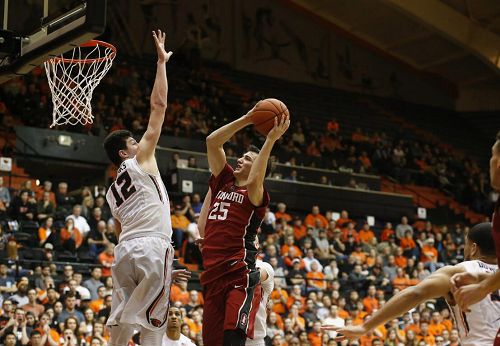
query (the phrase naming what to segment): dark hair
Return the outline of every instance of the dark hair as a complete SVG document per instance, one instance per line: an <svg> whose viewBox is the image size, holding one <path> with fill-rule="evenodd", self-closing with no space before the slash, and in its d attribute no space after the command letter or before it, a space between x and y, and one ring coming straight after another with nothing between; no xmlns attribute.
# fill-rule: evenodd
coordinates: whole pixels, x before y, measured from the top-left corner
<svg viewBox="0 0 500 346"><path fill-rule="evenodd" d="M274 160L271 158L269 158L266 168L265 177L269 177L267 176L271 173ZM258 154L260 153L260 149L256 146L255 145L251 145L248 147L248 151L251 152Z"/></svg>
<svg viewBox="0 0 500 346"><path fill-rule="evenodd" d="M482 255L489 256L495 256L496 254L495 247L495 243L492 234L492 224L489 222L485 222L476 225L470 229L467 235L468 239L478 245L480 249Z"/></svg>
<svg viewBox="0 0 500 346"><path fill-rule="evenodd" d="M112 163L116 165L116 166L120 166L122 160L119 155L119 151L126 149L126 142L128 138L132 137L132 133L127 130L118 130L110 133L105 139L103 145L108 157Z"/></svg>
<svg viewBox="0 0 500 346"><path fill-rule="evenodd" d="M496 140L500 141L500 129L497 133L496 138Z"/></svg>

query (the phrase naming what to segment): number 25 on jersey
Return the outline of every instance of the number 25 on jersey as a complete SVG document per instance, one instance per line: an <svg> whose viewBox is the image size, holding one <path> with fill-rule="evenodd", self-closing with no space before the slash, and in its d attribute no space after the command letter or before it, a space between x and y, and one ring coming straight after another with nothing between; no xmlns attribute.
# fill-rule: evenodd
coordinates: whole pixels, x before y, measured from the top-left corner
<svg viewBox="0 0 500 346"><path fill-rule="evenodd" d="M215 202L209 214L208 219L213 220L226 220L229 209L231 203L223 202Z"/></svg>

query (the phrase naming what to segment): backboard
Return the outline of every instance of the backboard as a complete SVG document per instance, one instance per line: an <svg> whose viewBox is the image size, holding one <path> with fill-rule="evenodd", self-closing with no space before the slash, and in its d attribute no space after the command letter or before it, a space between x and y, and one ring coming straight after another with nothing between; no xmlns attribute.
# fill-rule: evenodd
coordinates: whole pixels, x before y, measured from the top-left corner
<svg viewBox="0 0 500 346"><path fill-rule="evenodd" d="M0 0L1 5L0 12L1 25L0 30L0 84L18 75L24 75L50 58L65 52L102 34L106 26L106 10L107 0Z"/></svg>

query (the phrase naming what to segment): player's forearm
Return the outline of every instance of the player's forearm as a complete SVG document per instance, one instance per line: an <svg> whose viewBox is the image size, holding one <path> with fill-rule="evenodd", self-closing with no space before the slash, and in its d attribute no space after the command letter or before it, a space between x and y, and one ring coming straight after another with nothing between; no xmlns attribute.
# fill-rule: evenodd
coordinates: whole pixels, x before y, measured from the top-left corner
<svg viewBox="0 0 500 346"><path fill-rule="evenodd" d="M379 310L375 313L371 319L364 323L364 327L368 330L371 330L403 314L411 309L421 303L422 299L420 295L413 286L404 290L395 296L391 299Z"/></svg>
<svg viewBox="0 0 500 346"><path fill-rule="evenodd" d="M168 85L166 70L166 62L158 62L156 76L154 85L152 90L150 102L151 108L151 116L149 122L149 126L154 129L161 128L165 115L165 111L167 107Z"/></svg>
<svg viewBox="0 0 500 346"><path fill-rule="evenodd" d="M500 290L500 270L498 270L493 274L492 274L485 276L481 276L480 275L479 280L483 280L479 284L481 288L486 294L495 291Z"/></svg>
<svg viewBox="0 0 500 346"><path fill-rule="evenodd" d="M272 149L275 143L267 138L264 144L251 167L247 181L247 185L262 186L264 182L267 166Z"/></svg>
<svg viewBox="0 0 500 346"><path fill-rule="evenodd" d="M243 128L251 124L251 118L247 115L245 115L229 123L214 131L206 138L207 145L215 146L218 147L222 147L224 143L225 143L237 132Z"/></svg>

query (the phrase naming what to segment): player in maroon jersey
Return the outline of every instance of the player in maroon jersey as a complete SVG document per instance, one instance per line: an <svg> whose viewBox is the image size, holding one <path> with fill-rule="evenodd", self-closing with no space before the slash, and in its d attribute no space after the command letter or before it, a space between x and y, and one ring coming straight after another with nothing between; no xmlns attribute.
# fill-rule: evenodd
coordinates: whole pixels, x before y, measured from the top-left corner
<svg viewBox="0 0 500 346"><path fill-rule="evenodd" d="M255 236L264 216L269 200L269 196L263 185L270 154L275 142L282 136L289 127L290 121L286 115L276 119L274 127L269 133L260 151L254 147L239 158L235 170L227 164L223 145L238 131L252 123L250 110L247 114L211 133L206 139L209 166L212 173L209 182L209 208L205 211L207 215L203 233L202 250L204 271L201 276L201 282L204 288L203 341L205 346L234 345L244 345L247 337L253 338L253 323L261 298L260 273L255 267L255 259L257 252L254 242Z"/></svg>
<svg viewBox="0 0 500 346"><path fill-rule="evenodd" d="M471 305L476 303L491 293L492 298L500 304L500 269L495 274L479 277L469 275L459 274L455 275L451 280L457 290L454 294L456 300L464 312ZM500 191L500 130L496 137L496 141L492 148L492 153L490 161L490 179L491 185L494 190ZM497 264L500 265L500 198L495 205L492 220L493 237L495 242L497 259ZM500 329L495 340L494 346L500 346Z"/></svg>

